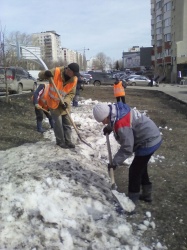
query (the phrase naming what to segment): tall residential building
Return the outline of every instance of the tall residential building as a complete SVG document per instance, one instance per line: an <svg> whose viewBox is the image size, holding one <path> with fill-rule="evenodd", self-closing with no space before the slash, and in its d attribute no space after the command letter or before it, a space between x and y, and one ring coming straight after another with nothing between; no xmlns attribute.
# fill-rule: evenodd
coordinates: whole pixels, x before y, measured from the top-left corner
<svg viewBox="0 0 187 250"><path fill-rule="evenodd" d="M187 77L187 26L186 28L187 20L187 0L151 0L151 17L152 15L151 24L152 46L153 46L152 57L152 63L154 70L155 75L166 77L166 81L169 82L176 83L180 77Z"/></svg>
<svg viewBox="0 0 187 250"><path fill-rule="evenodd" d="M38 45L40 46L41 50L42 57L49 61L53 61L54 62L60 60L62 60L62 51L61 46L60 35L55 32L57 31L45 31L47 32L35 33L34 32L33 37L37 37L38 41Z"/></svg>

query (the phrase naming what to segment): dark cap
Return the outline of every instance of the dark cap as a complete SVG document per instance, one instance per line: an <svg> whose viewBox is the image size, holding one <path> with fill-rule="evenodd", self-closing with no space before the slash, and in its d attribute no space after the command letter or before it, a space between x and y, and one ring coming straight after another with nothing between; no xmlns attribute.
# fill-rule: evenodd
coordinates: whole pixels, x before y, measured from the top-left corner
<svg viewBox="0 0 187 250"><path fill-rule="evenodd" d="M119 77L115 77L115 83L119 83L120 80Z"/></svg>
<svg viewBox="0 0 187 250"><path fill-rule="evenodd" d="M76 63L70 63L68 66L69 69L73 71L75 76L79 77L80 76L79 69L79 65Z"/></svg>

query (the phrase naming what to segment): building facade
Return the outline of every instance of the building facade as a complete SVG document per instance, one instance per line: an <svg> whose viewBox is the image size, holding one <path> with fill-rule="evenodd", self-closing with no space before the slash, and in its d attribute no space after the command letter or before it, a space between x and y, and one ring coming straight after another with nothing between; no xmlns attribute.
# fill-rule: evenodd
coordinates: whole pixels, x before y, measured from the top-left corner
<svg viewBox="0 0 187 250"><path fill-rule="evenodd" d="M35 33L32 36L38 39L38 45L39 45L41 49L41 53L42 57L49 61L53 61L53 62L57 61L62 60L62 51L61 46L60 35L55 32L57 31L45 31L47 32Z"/></svg>
<svg viewBox="0 0 187 250"><path fill-rule="evenodd" d="M152 40L151 42L153 47L152 54L152 68L153 66L155 76L159 76L165 78L167 82L177 83L181 77L187 77L187 30L186 26L187 20L187 0L151 0L151 32Z"/></svg>
<svg viewBox="0 0 187 250"><path fill-rule="evenodd" d="M127 51L129 52L123 52L122 55L122 61L123 69L139 70L140 66L140 47L138 46L134 46Z"/></svg>

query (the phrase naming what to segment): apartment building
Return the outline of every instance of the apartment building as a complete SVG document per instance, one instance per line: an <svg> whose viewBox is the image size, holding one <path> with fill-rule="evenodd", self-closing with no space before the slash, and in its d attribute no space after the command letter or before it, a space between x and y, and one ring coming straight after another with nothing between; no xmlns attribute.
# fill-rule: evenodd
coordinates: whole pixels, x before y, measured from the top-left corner
<svg viewBox="0 0 187 250"><path fill-rule="evenodd" d="M60 35L55 32L57 31L47 31L39 33L35 33L34 32L33 37L37 38L38 42L38 46L39 45L41 49L41 53L42 57L49 61L57 61L62 60L62 51L61 46Z"/></svg>
<svg viewBox="0 0 187 250"><path fill-rule="evenodd" d="M169 82L175 83L179 81L181 77L187 77L187 13L187 0L151 0L151 17L152 15L151 24L151 28L152 44L153 48L152 53L152 65L154 69L154 74L161 77L165 77L166 81Z"/></svg>

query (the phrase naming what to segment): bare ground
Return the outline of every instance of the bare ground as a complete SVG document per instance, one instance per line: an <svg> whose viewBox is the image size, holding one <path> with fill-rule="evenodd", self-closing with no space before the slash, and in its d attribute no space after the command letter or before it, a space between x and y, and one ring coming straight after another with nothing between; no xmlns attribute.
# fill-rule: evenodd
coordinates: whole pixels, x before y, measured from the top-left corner
<svg viewBox="0 0 187 250"><path fill-rule="evenodd" d="M136 107L141 110L147 110L150 118L153 119L158 126L162 127L161 131L163 134L163 143L161 147L155 154L166 158L160 159L155 162L150 164L149 171L150 176L153 183L154 191L153 202L149 204L141 202L139 208L138 214L131 217L127 217L127 221L133 223L135 232L138 232L137 228L137 224L142 223L143 215L146 211L150 211L156 225L156 230L147 230L144 234L144 239L145 243L155 242L157 239L170 250L187 250L187 201L186 197L187 191L187 116L187 105L181 103L175 99L161 92L148 90L136 89L130 89L126 88L126 102L132 107ZM33 143L41 140L45 140L42 135L36 131L36 123L34 109L30 99L32 93L10 96L11 102L7 103L4 98L0 98L0 150L4 150L21 145L25 143ZM114 102L113 92L111 87L101 87L85 86L84 91L81 92L81 96L86 99L91 98L92 100L109 101ZM128 167L122 167L115 171L115 177L120 192L127 192L128 178ZM44 124L45 129L49 128L48 124Z"/></svg>

